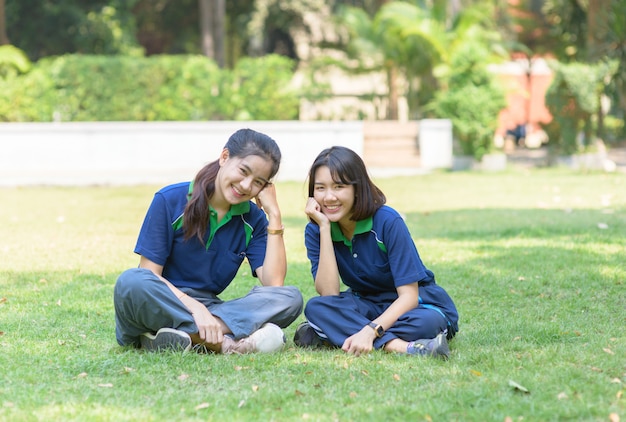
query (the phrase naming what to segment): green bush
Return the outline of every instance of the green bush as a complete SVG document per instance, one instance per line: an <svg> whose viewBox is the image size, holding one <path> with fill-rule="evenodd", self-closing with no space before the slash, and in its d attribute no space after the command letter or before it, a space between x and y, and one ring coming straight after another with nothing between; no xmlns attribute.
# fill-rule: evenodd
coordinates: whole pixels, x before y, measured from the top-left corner
<svg viewBox="0 0 626 422"><path fill-rule="evenodd" d="M31 68L32 64L25 53L21 49L9 44L7 45L0 45L0 78L7 78L28 72Z"/></svg>
<svg viewBox="0 0 626 422"><path fill-rule="evenodd" d="M434 100L425 108L440 118L449 118L452 122L454 135L464 155L472 155L476 160L481 160L484 155L490 153L495 147L493 141L495 132L497 128L499 112L507 106L504 91L495 81L493 75L489 73L486 67L488 54L484 48L476 44L470 44L463 49L456 53L452 60L451 66L453 72L447 82L447 89L441 91L436 94Z"/></svg>
<svg viewBox="0 0 626 422"><path fill-rule="evenodd" d="M605 88L605 82L617 69L617 62L599 63L594 65L582 63L573 63L565 64L554 61L550 63L555 75L546 93L546 106L557 124L551 126L553 133L549 135L554 149L562 154L574 154L589 146L596 135L592 122L592 117L598 112L600 105L599 99ZM581 145L578 140L581 131L584 135Z"/></svg>
<svg viewBox="0 0 626 422"><path fill-rule="evenodd" d="M282 116L283 120L297 119L299 112L299 99L289 91L288 86L292 78L294 65L292 61L284 56L270 55L259 58L243 58L237 64L233 72L234 80L234 90L233 94L238 101L233 102L237 107L235 119L240 120L274 120L274 116Z"/></svg>
<svg viewBox="0 0 626 422"><path fill-rule="evenodd" d="M298 96L288 88L293 75L293 62L287 58L275 56L241 60L234 71L219 69L213 61L203 56L154 56L143 58L124 56L94 56L66 55L40 60L28 74L0 81L0 121L176 121L199 120L289 120L298 118Z"/></svg>
<svg viewBox="0 0 626 422"><path fill-rule="evenodd" d="M613 116L605 116L604 124L605 142L610 145L615 144L619 144L626 141L626 126L623 119L618 118Z"/></svg>

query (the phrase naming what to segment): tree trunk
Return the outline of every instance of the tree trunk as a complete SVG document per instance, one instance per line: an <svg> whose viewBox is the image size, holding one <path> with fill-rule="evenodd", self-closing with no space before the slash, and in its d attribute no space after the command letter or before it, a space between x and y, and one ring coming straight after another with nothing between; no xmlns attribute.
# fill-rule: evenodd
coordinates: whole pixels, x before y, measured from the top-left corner
<svg viewBox="0 0 626 422"><path fill-rule="evenodd" d="M10 44L10 41L7 34L6 29L5 3L5 0L0 0L0 45L5 45Z"/></svg>
<svg viewBox="0 0 626 422"><path fill-rule="evenodd" d="M587 13L587 38L586 43L587 57L590 62L594 63L602 59L606 53L608 37L608 22L611 5L610 7L611 0L590 0ZM604 117L601 102L600 100L597 112L597 128L596 135L602 139L604 136Z"/></svg>
<svg viewBox="0 0 626 422"><path fill-rule="evenodd" d="M398 86L397 88L398 81L397 70L393 65L387 69L388 96L388 100L389 102L387 110L387 120L398 120Z"/></svg>
<svg viewBox="0 0 626 422"><path fill-rule="evenodd" d="M606 47L608 31L608 22L611 5L611 0L590 0L587 13L587 38L586 42L587 58L592 63L601 59L606 53Z"/></svg>
<svg viewBox="0 0 626 422"><path fill-rule="evenodd" d="M225 0L215 0L214 7L215 14L214 15L214 25L213 34L215 55L215 59L219 67L223 68L225 64L225 39L224 35L225 31L225 13L226 5Z"/></svg>
<svg viewBox="0 0 626 422"><path fill-rule="evenodd" d="M199 8L201 43L202 53L209 58L214 58L214 42L211 22L212 16L212 0L199 0Z"/></svg>
<svg viewBox="0 0 626 422"><path fill-rule="evenodd" d="M224 32L225 10L225 0L199 0L199 7L201 43L201 47L204 55L215 60L219 67L224 67L225 60L224 57Z"/></svg>

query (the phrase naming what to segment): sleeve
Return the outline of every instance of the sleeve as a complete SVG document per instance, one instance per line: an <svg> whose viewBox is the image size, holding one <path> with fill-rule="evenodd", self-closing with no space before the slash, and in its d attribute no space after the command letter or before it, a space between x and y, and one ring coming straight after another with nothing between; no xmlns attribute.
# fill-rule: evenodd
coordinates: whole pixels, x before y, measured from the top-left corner
<svg viewBox="0 0 626 422"><path fill-rule="evenodd" d="M384 242L387 248L390 268L396 287L416 282L419 282L429 277L427 270L423 264L417 249L406 224L400 215L386 222L384 229Z"/></svg>
<svg viewBox="0 0 626 422"><path fill-rule="evenodd" d="M316 276L319 264L320 242L319 226L313 223L308 223L305 229L305 245L307 252L307 256L310 261L311 265L311 271L314 281Z"/></svg>
<svg viewBox="0 0 626 422"><path fill-rule="evenodd" d="M172 219L166 202L162 194L156 193L145 217L137 241L134 252L145 257L159 265L165 265L166 261L170 254L172 246L174 232L171 223Z"/></svg>
<svg viewBox="0 0 626 422"><path fill-rule="evenodd" d="M246 222L244 217L244 225L249 224L252 231L252 235L249 243L246 249L246 257L250 266L253 276L257 278L256 269L262 266L265 259L267 244L267 230L268 222L264 212L258 208L257 204L251 203L250 205L249 222Z"/></svg>

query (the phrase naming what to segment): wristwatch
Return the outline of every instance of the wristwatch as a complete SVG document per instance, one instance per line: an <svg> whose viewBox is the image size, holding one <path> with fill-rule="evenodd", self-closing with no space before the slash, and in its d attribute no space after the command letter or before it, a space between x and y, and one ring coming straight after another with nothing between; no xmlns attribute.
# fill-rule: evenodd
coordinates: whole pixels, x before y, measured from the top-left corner
<svg viewBox="0 0 626 422"><path fill-rule="evenodd" d="M367 324L367 325L373 329L375 333L377 338L381 338L384 335L385 331L382 326L374 323L375 322L371 322Z"/></svg>

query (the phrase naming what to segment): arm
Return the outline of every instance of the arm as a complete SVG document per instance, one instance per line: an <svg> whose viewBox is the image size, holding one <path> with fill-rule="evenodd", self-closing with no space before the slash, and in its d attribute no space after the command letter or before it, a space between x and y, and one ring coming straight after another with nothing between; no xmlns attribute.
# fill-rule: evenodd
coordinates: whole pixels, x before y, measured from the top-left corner
<svg viewBox="0 0 626 422"><path fill-rule="evenodd" d="M397 288L398 298L379 316L372 321L376 324L380 324L385 329L387 329L395 324L400 316L412 309L416 308L419 302L418 287L417 282L401 286ZM369 353L373 348L373 343L376 338L374 330L370 327L366 325L360 331L346 339L342 347L345 352L356 355Z"/></svg>
<svg viewBox="0 0 626 422"><path fill-rule="evenodd" d="M266 249L264 261L262 266L256 269L257 275L262 285L267 286L283 286L286 275L287 267L286 252L282 232L283 228L280 209L277 202L275 186L269 183L259 194L256 199L257 205L264 210L268 217L268 231ZM271 231L280 231L280 234L270 234Z"/></svg>
<svg viewBox="0 0 626 422"><path fill-rule="evenodd" d="M162 276L163 266L157 264L141 255L139 266L141 268L149 269L165 283L176 296L190 311L198 328L198 336L204 341L208 343L217 344L222 343L225 325L219 320L214 317L203 304L189 296L180 290Z"/></svg>
<svg viewBox="0 0 626 422"><path fill-rule="evenodd" d="M330 222L326 216L321 212L319 203L312 198L309 198L305 209L306 215L312 220L318 224L320 233L319 246L319 260L315 277L315 287L317 292L322 296L335 295L339 295L340 291L340 278L331 235L331 227Z"/></svg>

